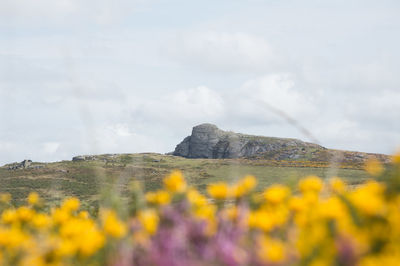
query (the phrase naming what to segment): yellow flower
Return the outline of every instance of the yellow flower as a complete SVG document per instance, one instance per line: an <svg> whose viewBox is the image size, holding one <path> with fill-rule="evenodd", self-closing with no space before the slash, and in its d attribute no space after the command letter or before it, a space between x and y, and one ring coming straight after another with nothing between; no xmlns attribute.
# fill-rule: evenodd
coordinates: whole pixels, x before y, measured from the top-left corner
<svg viewBox="0 0 400 266"><path fill-rule="evenodd" d="M330 181L329 183L330 189L334 192L339 193L343 193L346 189L346 183L344 181L337 177L333 177Z"/></svg>
<svg viewBox="0 0 400 266"><path fill-rule="evenodd" d="M112 210L103 210L101 211L101 215L103 222L103 228L105 233L115 238L119 238L123 237L126 233L127 230L125 224L120 221L117 217L116 213Z"/></svg>
<svg viewBox="0 0 400 266"><path fill-rule="evenodd" d="M55 223L60 224L64 223L66 221L70 218L70 213L64 209L57 208L52 210L52 218Z"/></svg>
<svg viewBox="0 0 400 266"><path fill-rule="evenodd" d="M39 194L35 192L30 192L29 196L28 194L27 202L31 205L35 205L39 204L40 200Z"/></svg>
<svg viewBox="0 0 400 266"><path fill-rule="evenodd" d="M380 215L384 213L385 209L385 204L383 194L385 188L381 184L371 181L358 188L350 194L350 198L353 204L360 210L365 214L370 215Z"/></svg>
<svg viewBox="0 0 400 266"><path fill-rule="evenodd" d="M28 244L29 239L29 235L22 231L20 228L16 227L12 227L8 230L5 230L0 228L0 246L2 245L6 247L13 248L17 248L25 246Z"/></svg>
<svg viewBox="0 0 400 266"><path fill-rule="evenodd" d="M250 213L248 217L248 224L250 228L255 228L263 230L267 232L268 232L273 229L275 225L274 220L274 218L272 214L264 210L257 210Z"/></svg>
<svg viewBox="0 0 400 266"><path fill-rule="evenodd" d="M343 205L342 201L335 197L331 197L323 201L318 207L318 213L321 217L331 219L336 219L343 218L343 215L344 217L346 211L346 207Z"/></svg>
<svg viewBox="0 0 400 266"><path fill-rule="evenodd" d="M188 190L187 194L187 198L189 202L193 205L197 206L201 206L207 204L207 199L195 189L192 188Z"/></svg>
<svg viewBox="0 0 400 266"><path fill-rule="evenodd" d="M286 255L285 247L283 242L281 240L277 239L273 239L263 238L260 242L260 248L258 251L258 253L261 259L265 261L276 263L280 263L285 259Z"/></svg>
<svg viewBox="0 0 400 266"><path fill-rule="evenodd" d="M78 210L80 206L80 202L78 198L72 197L70 198L68 198L63 201L61 208L67 211L74 211Z"/></svg>
<svg viewBox="0 0 400 266"><path fill-rule="evenodd" d="M78 215L79 218L84 219L88 219L89 217L89 213L86 211L80 211Z"/></svg>
<svg viewBox="0 0 400 266"><path fill-rule="evenodd" d="M160 205L165 205L171 202L171 198L170 194L166 191L162 190L160 190L156 192L150 192L146 193L145 197L148 203L150 203Z"/></svg>
<svg viewBox="0 0 400 266"><path fill-rule="evenodd" d="M103 247L105 242L105 238L103 234L95 227L91 227L86 230L82 233L81 237L76 240L79 240L75 242L78 246L78 248L80 252L83 256L90 256L97 252L99 249Z"/></svg>
<svg viewBox="0 0 400 266"><path fill-rule="evenodd" d="M159 218L157 214L154 210L150 209L139 211L138 218L143 227L145 231L151 235L153 234L157 231L159 220Z"/></svg>
<svg viewBox="0 0 400 266"><path fill-rule="evenodd" d="M257 182L254 176L248 175L246 176L236 184L229 188L229 190L228 194L233 197L235 198L239 198L246 195L256 186Z"/></svg>
<svg viewBox="0 0 400 266"><path fill-rule="evenodd" d="M173 171L169 176L164 179L164 184L167 190L168 190L175 193L181 193L185 191L186 189L186 183L182 174L181 171Z"/></svg>
<svg viewBox="0 0 400 266"><path fill-rule="evenodd" d="M398 164L400 164L400 151L398 151L392 158L393 163Z"/></svg>
<svg viewBox="0 0 400 266"><path fill-rule="evenodd" d="M251 175L248 175L246 176L238 183L242 186L248 191L252 190L257 184L257 181L255 177Z"/></svg>
<svg viewBox="0 0 400 266"><path fill-rule="evenodd" d="M316 192L317 193L321 191L322 187L322 182L320 178L316 176L309 176L304 179L300 180L299 184L299 188L302 193L312 192Z"/></svg>
<svg viewBox="0 0 400 266"><path fill-rule="evenodd" d="M207 187L207 191L210 196L218 200L220 200L228 198L229 194L229 188L227 184L222 182L218 182L218 183L211 184Z"/></svg>
<svg viewBox="0 0 400 266"><path fill-rule="evenodd" d="M91 223L93 222L87 222L83 220L76 218L70 218L69 220L65 221L62 225L60 229L60 235L64 237L74 237L79 235L83 232L88 228L92 227Z"/></svg>
<svg viewBox="0 0 400 266"><path fill-rule="evenodd" d="M2 216L2 222L8 224L14 223L18 218L17 212L15 210L11 209L7 209L3 211Z"/></svg>
<svg viewBox="0 0 400 266"><path fill-rule="evenodd" d="M235 184L235 185L228 187L228 195L234 198L239 198L245 195L246 193L246 192L245 188L240 186L239 184Z"/></svg>
<svg viewBox="0 0 400 266"><path fill-rule="evenodd" d="M383 166L382 166L381 162L375 159L371 159L367 161L365 165L365 169L370 175L375 176L379 176L384 170Z"/></svg>
<svg viewBox="0 0 400 266"><path fill-rule="evenodd" d="M32 223L35 227L40 229L41 228L47 228L51 223L51 219L47 215L40 213L39 213L33 216Z"/></svg>
<svg viewBox="0 0 400 266"><path fill-rule="evenodd" d="M62 239L58 244L56 251L57 256L61 257L65 257L72 256L77 252L77 246L72 239Z"/></svg>
<svg viewBox="0 0 400 266"><path fill-rule="evenodd" d="M8 204L9 203L11 199L11 195L8 193L0 193L0 202L6 204Z"/></svg>
<svg viewBox="0 0 400 266"><path fill-rule="evenodd" d="M289 201L289 209L295 211L301 211L305 209L306 207L306 203L304 199L296 196L297 197L291 197Z"/></svg>
<svg viewBox="0 0 400 266"><path fill-rule="evenodd" d="M290 190L288 187L281 185L273 185L271 186L265 190L264 195L265 199L269 202L274 204L278 204L284 201L290 194Z"/></svg>
<svg viewBox="0 0 400 266"><path fill-rule="evenodd" d="M30 220L33 216L34 215L34 211L27 207L23 206L17 209L17 214L20 221L26 222Z"/></svg>
<svg viewBox="0 0 400 266"><path fill-rule="evenodd" d="M237 207L235 206L237 205L232 205L234 206L226 207L228 208L224 209L223 214L227 219L232 220L236 220L239 216L239 211Z"/></svg>
<svg viewBox="0 0 400 266"><path fill-rule="evenodd" d="M212 204L205 204L207 205L203 205L196 209L195 212L196 217L204 219L209 221L214 220L216 211L216 206Z"/></svg>
<svg viewBox="0 0 400 266"><path fill-rule="evenodd" d="M147 192L145 195L145 198L148 203L153 203L154 205L157 201L157 196L155 192L149 191L151 192Z"/></svg>

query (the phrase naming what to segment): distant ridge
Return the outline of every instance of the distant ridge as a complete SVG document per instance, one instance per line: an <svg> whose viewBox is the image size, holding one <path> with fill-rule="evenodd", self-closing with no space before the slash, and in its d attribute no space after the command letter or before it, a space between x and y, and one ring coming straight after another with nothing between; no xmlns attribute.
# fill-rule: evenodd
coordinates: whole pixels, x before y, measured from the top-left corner
<svg viewBox="0 0 400 266"><path fill-rule="evenodd" d="M377 154L336 150L328 149L320 145L295 139L258 136L249 135L220 130L216 125L205 123L193 127L192 134L179 143L172 154L176 156L181 156L187 158L207 158L211 159L232 158L257 158L279 160L296 160L319 161L336 161L362 163L372 157L385 162L389 162L389 156L381 154Z"/></svg>

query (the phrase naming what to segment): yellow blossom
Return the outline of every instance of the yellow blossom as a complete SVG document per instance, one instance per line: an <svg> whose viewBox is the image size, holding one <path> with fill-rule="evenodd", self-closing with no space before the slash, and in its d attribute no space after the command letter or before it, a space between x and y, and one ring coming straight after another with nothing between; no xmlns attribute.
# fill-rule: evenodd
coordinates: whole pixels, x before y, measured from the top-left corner
<svg viewBox="0 0 400 266"><path fill-rule="evenodd" d="M78 215L80 217L78 218L84 219L88 219L89 217L89 213L86 211L80 211Z"/></svg>
<svg viewBox="0 0 400 266"><path fill-rule="evenodd" d="M289 201L289 208L294 211L301 211L305 209L306 207L306 203L304 199L297 196L293 196L295 197L291 197Z"/></svg>
<svg viewBox="0 0 400 266"><path fill-rule="evenodd" d="M280 263L285 259L286 253L285 249L284 244L281 240L277 239L273 239L263 238L260 242L260 248L258 251L258 253L261 259L267 262L278 263Z"/></svg>
<svg viewBox="0 0 400 266"><path fill-rule="evenodd" d="M34 192L30 192L28 196L27 201L30 205L36 205L40 202L40 198L38 193Z"/></svg>
<svg viewBox="0 0 400 266"><path fill-rule="evenodd" d="M346 183L341 179L337 177L333 177L329 182L329 186L331 190L337 193L343 193L346 189Z"/></svg>
<svg viewBox="0 0 400 266"><path fill-rule="evenodd" d="M74 211L78 210L80 206L80 202L78 198L72 197L70 198L68 198L63 201L61 208L67 211Z"/></svg>
<svg viewBox="0 0 400 266"><path fill-rule="evenodd" d="M30 220L33 216L34 215L34 211L27 207L23 206L17 209L17 214L20 221L26 222Z"/></svg>
<svg viewBox="0 0 400 266"><path fill-rule="evenodd" d="M17 212L13 209L6 209L2 214L2 222L5 223L14 223L18 218Z"/></svg>
<svg viewBox="0 0 400 266"><path fill-rule="evenodd" d="M157 231L159 220L159 218L157 214L154 210L150 209L139 211L138 218L143 227L145 231L151 235L153 234Z"/></svg>
<svg viewBox="0 0 400 266"><path fill-rule="evenodd" d="M264 210L256 210L258 211L253 211L249 213L248 220L248 224L250 228L257 228L268 232L269 231L273 229L275 225L273 216L271 213Z"/></svg>
<svg viewBox="0 0 400 266"><path fill-rule="evenodd" d="M69 239L62 239L58 244L57 248L56 249L56 255L61 257L65 257L74 255L77 251L78 246L77 246L73 240Z"/></svg>
<svg viewBox="0 0 400 266"><path fill-rule="evenodd" d="M380 184L374 181L370 181L361 187L358 188L350 194L350 198L353 204L360 210L365 214L370 215L382 215L385 210L385 203L383 197L383 193L385 188Z"/></svg>
<svg viewBox="0 0 400 266"><path fill-rule="evenodd" d="M70 217L70 216L69 212L63 209L56 208L58 209L52 209L52 217L53 221L57 224L61 224L68 220Z"/></svg>
<svg viewBox="0 0 400 266"><path fill-rule="evenodd" d="M288 187L281 185L273 185L271 186L265 190L264 195L265 199L269 202L274 204L278 204L284 201L290 194L290 190Z"/></svg>
<svg viewBox="0 0 400 266"><path fill-rule="evenodd" d="M38 213L37 215L36 213L32 219L32 224L37 228L46 228L51 224L51 220L50 217L42 213Z"/></svg>
<svg viewBox="0 0 400 266"><path fill-rule="evenodd" d="M156 192L147 192L145 196L148 203L150 203L160 205L165 205L171 202L171 197L169 193L167 191L163 190L160 190Z"/></svg>
<svg viewBox="0 0 400 266"><path fill-rule="evenodd" d="M177 171L173 171L169 176L164 179L164 184L167 190L168 190L175 193L181 193L185 191L186 189L186 183L183 176L182 172L175 170Z"/></svg>
<svg viewBox="0 0 400 266"><path fill-rule="evenodd" d="M97 252L99 249L103 247L105 242L105 238L103 234L95 227L91 227L84 231L81 236L81 240L78 244L78 249L80 253L84 256L90 256Z"/></svg>
<svg viewBox="0 0 400 266"><path fill-rule="evenodd" d="M319 215L324 218L333 219L338 219L343 217L346 210L346 208L341 200L335 197L331 197L321 202L318 207Z"/></svg>
<svg viewBox="0 0 400 266"><path fill-rule="evenodd" d="M371 159L367 161L365 165L365 169L370 175L374 176L378 176L382 173L384 169L380 161L379 161L375 159Z"/></svg>
<svg viewBox="0 0 400 266"><path fill-rule="evenodd" d="M20 228L16 227L12 227L12 228L8 230L0 229L0 245L2 245L11 248L23 247L24 245L28 244L29 239L29 235L22 231Z"/></svg>
<svg viewBox="0 0 400 266"><path fill-rule="evenodd" d="M196 217L204 219L209 220L209 221L214 220L216 211L217 210L215 205L211 204L205 204L207 205L202 205L198 208L195 211L195 213Z"/></svg>
<svg viewBox="0 0 400 266"><path fill-rule="evenodd" d="M400 149L392 158L393 163L398 164L400 164Z"/></svg>
<svg viewBox="0 0 400 266"><path fill-rule="evenodd" d="M315 192L317 193L321 191L322 187L322 183L320 178L316 176L308 176L307 178L300 180L299 184L299 188L302 193Z"/></svg>
<svg viewBox="0 0 400 266"><path fill-rule="evenodd" d="M117 217L116 213L112 210L102 210L101 212L101 216L103 221L103 225L104 231L106 234L110 235L115 238L119 238L123 237L126 233L127 230L125 224L120 221Z"/></svg>
<svg viewBox="0 0 400 266"><path fill-rule="evenodd" d="M241 180L240 180L239 184L245 188L248 191L252 190L257 184L257 181L255 177L251 175L247 175Z"/></svg>
<svg viewBox="0 0 400 266"><path fill-rule="evenodd" d="M229 189L228 194L233 197L235 198L239 198L244 196L246 195L256 186L257 182L254 176L248 175L242 179L232 186L227 189Z"/></svg>
<svg viewBox="0 0 400 266"><path fill-rule="evenodd" d="M229 188L227 184L223 182L219 182L217 183L216 183L208 185L207 190L208 194L215 199L220 200L222 200L228 198L229 194Z"/></svg>
<svg viewBox="0 0 400 266"><path fill-rule="evenodd" d="M196 206L201 206L207 204L207 199L195 189L192 188L187 191L187 198L190 203Z"/></svg>
<svg viewBox="0 0 400 266"><path fill-rule="evenodd" d="M228 219L231 220L236 220L239 216L239 212L238 208L234 205L234 206L227 207L224 211L223 215Z"/></svg>

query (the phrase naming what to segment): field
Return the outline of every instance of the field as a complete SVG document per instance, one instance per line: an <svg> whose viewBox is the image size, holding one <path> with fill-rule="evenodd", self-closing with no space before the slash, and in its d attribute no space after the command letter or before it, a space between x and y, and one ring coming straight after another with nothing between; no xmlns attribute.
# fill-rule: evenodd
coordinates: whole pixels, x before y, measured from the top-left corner
<svg viewBox="0 0 400 266"><path fill-rule="evenodd" d="M207 184L217 181L233 182L248 174L256 176L259 182L257 188L263 188L274 183L283 183L291 186L296 183L299 179L309 175L316 175L324 179L334 176L340 176L350 185L355 185L360 183L368 177L361 165L337 165L333 167L329 163L317 162L283 161L232 159L188 159L180 157L150 153L135 154L101 155L93 156L90 160L80 161L65 161L45 164L41 163L32 164L45 166L39 169L29 169L9 170L5 167L0 168L0 192L9 192L12 196L14 203L18 205L23 203L30 191L36 191L49 203L57 203L67 196L76 196L82 200L84 207L95 206L112 191L113 195L121 195L125 200L128 193L129 184L134 180L140 181L145 191L157 189L162 186L162 179L174 169L182 170L189 184L204 192Z"/></svg>

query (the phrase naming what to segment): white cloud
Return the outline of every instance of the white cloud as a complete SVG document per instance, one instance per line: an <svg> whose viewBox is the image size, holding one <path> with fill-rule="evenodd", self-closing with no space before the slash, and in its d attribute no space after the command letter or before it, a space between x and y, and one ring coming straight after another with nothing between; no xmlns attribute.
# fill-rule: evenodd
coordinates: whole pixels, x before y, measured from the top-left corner
<svg viewBox="0 0 400 266"><path fill-rule="evenodd" d="M165 125L181 125L195 122L214 121L224 115L225 109L225 103L221 95L214 90L204 86L198 86L198 87L175 91L168 95L164 95L161 97L157 97L150 99L142 99L141 103L136 106L132 114L133 119L152 121L156 121Z"/></svg>
<svg viewBox="0 0 400 266"><path fill-rule="evenodd" d="M198 87L185 90L181 90L174 93L171 96L165 97L171 101L167 105L173 108L176 108L176 114L183 115L190 114L190 117L196 116L200 115L206 118L218 117L223 114L224 110L224 103L222 97L215 91L203 86ZM191 113L187 113L188 110Z"/></svg>
<svg viewBox="0 0 400 266"><path fill-rule="evenodd" d="M44 153L51 154L52 154L56 153L60 146L60 143L56 142L47 142L43 143L43 149Z"/></svg>
<svg viewBox="0 0 400 266"><path fill-rule="evenodd" d="M170 151L197 123L212 122L225 129L254 134L305 138L284 116L291 117L310 131L327 147L390 153L395 145L400 145L400 113L399 38L395 31L399 27L398 5L391 1L381 4L365 3L360 0L349 6L343 1L319 5L311 1L301 2L296 9L286 0L272 5L268 0L250 6L244 0L226 8L225 2L211 4L215 7L211 13L199 5L182 5L181 1L136 0L59 0L1 0L0 5L0 125L0 162L20 161L26 158L45 161L67 159L76 154L99 152L111 152Z"/></svg>
<svg viewBox="0 0 400 266"><path fill-rule="evenodd" d="M262 109L266 110L270 107L278 109L292 117L303 118L312 114L315 110L314 104L310 96L306 92L301 90L295 82L295 78L286 73L281 74L277 73L278 74L271 74L262 76L258 78L249 80L244 83L239 90L239 103L243 102L245 105L252 105L254 110L256 111L253 115L260 112ZM249 110L249 106L246 108L239 108L242 109Z"/></svg>
<svg viewBox="0 0 400 266"><path fill-rule="evenodd" d="M51 23L76 25L80 22L93 22L101 24L107 24L115 22L126 16L134 10L139 1L120 0L116 1L108 0L59 0L55 1L49 0L2 0L0 3L0 14L2 23L9 24L21 24L26 26L33 22L39 24Z"/></svg>
<svg viewBox="0 0 400 266"><path fill-rule="evenodd" d="M182 63L200 68L207 71L220 71L224 72L239 71L251 72L252 71L263 72L277 65L277 59L272 48L267 41L260 37L244 33L212 32L196 32L183 34L171 43L168 52L172 58Z"/></svg>
<svg viewBox="0 0 400 266"><path fill-rule="evenodd" d="M118 123L120 124L111 125L108 127L116 136L121 137L127 137L135 135L133 134L135 133L131 132L128 125L124 123Z"/></svg>

